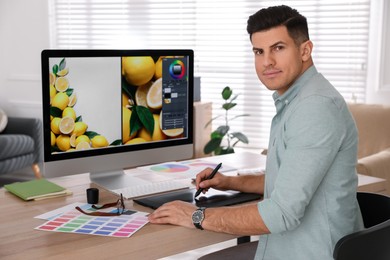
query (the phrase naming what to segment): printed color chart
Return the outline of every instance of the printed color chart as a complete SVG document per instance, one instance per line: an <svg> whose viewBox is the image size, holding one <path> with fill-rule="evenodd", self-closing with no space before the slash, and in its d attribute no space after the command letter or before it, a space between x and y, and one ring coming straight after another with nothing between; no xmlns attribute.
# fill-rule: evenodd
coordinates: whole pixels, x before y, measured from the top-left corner
<svg viewBox="0 0 390 260"><path fill-rule="evenodd" d="M149 222L148 221L146 214L142 212L128 211L124 214L120 216L110 217L102 217L90 216L83 214L75 210L74 210L61 214L34 229L39 230L72 233L95 235L117 237L129 237Z"/></svg>

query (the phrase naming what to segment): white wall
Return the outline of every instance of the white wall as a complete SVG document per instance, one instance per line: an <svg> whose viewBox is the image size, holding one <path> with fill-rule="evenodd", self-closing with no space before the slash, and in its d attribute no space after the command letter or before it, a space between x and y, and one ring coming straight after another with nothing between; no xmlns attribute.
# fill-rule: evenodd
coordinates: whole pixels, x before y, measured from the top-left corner
<svg viewBox="0 0 390 260"><path fill-rule="evenodd" d="M387 0L373 0L371 6L371 20L369 42L370 47L368 63L367 81L367 85L371 87L366 91L366 103L375 103L390 104L390 47L389 49L390 41L390 18L388 17L390 14L390 2Z"/></svg>
<svg viewBox="0 0 390 260"><path fill-rule="evenodd" d="M11 116L41 117L41 79L40 54L43 49L49 48L49 30L48 7L48 0L0 0L0 106ZM369 72L367 98L367 103L381 103L390 104L390 49L386 47L386 39L390 42L390 27L386 26L389 22L384 21L390 12L390 4L385 0L373 0L374 7L376 13L372 16L374 20L371 30L378 30L370 42L373 46L371 53L370 51ZM381 13L381 11L386 10L386 12Z"/></svg>
<svg viewBox="0 0 390 260"><path fill-rule="evenodd" d="M41 50L49 47L48 0L0 0L0 7L0 106L11 116L41 117L41 79L40 56Z"/></svg>

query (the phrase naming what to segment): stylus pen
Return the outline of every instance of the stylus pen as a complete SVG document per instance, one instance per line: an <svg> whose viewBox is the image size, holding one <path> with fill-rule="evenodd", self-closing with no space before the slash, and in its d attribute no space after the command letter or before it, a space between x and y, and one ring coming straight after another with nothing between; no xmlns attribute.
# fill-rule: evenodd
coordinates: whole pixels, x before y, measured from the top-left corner
<svg viewBox="0 0 390 260"><path fill-rule="evenodd" d="M218 171L219 169L222 165L222 163L219 163L212 172L206 179L207 180L212 179ZM205 189L203 188L199 188L196 192L194 196L194 198L195 198L200 195L200 193Z"/></svg>

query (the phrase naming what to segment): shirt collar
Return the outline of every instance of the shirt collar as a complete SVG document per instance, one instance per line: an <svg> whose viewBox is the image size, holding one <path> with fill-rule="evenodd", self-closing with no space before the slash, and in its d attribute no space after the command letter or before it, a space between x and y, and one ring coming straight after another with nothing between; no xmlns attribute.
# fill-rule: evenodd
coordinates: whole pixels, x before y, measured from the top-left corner
<svg viewBox="0 0 390 260"><path fill-rule="evenodd" d="M296 97L303 85L305 85L308 80L318 73L314 65L313 65L307 69L289 88L286 92L281 95L279 95L276 91L273 93L273 97L275 105L277 112L281 111L285 106L286 106Z"/></svg>

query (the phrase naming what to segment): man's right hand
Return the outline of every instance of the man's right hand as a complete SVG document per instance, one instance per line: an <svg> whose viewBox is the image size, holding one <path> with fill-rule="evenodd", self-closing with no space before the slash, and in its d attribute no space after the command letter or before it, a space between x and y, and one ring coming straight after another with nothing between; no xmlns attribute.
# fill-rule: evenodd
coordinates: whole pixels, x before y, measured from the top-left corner
<svg viewBox="0 0 390 260"><path fill-rule="evenodd" d="M219 190L228 190L229 188L229 177L224 175L223 174L219 172L215 174L215 176L211 179L207 179L213 170L212 168L207 168L197 174L196 179L196 189L203 188L203 193L207 192L209 188L213 188Z"/></svg>

